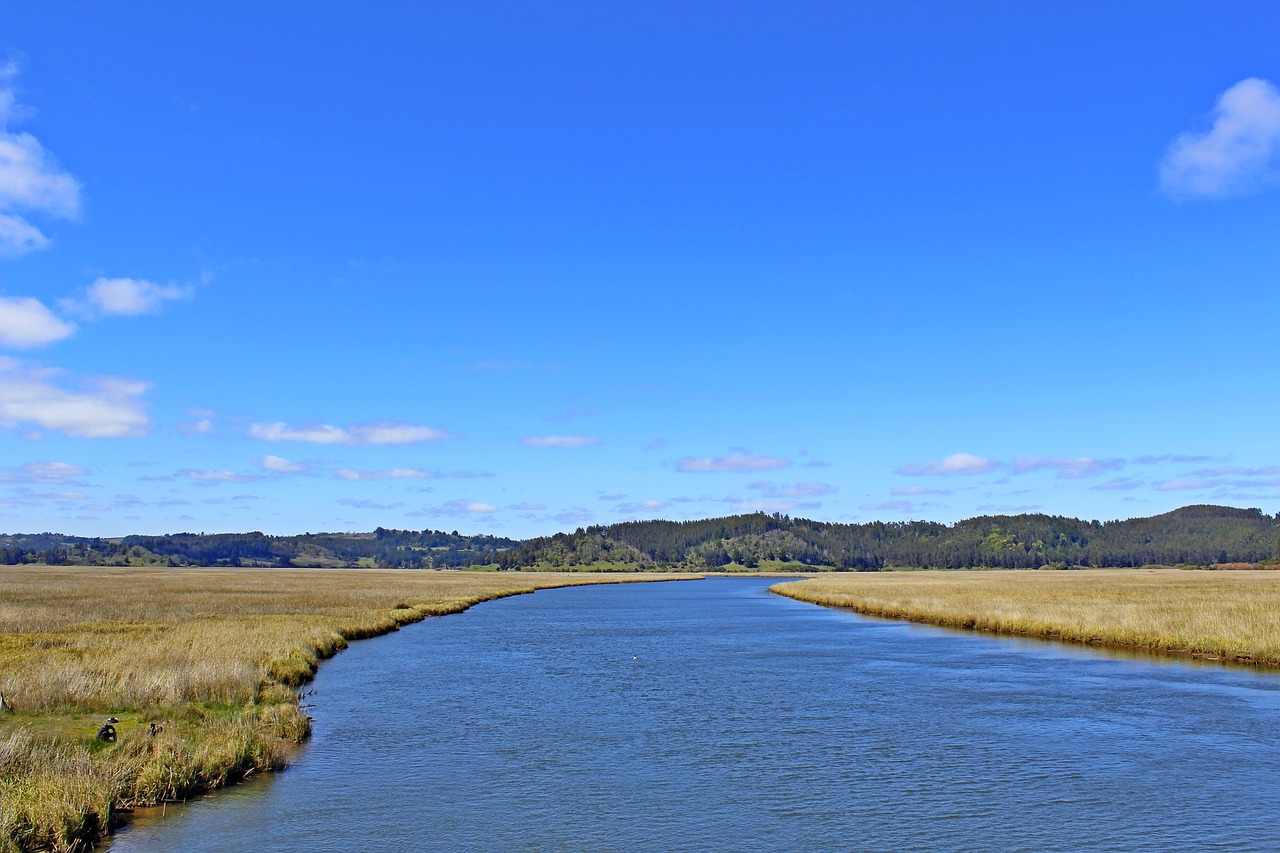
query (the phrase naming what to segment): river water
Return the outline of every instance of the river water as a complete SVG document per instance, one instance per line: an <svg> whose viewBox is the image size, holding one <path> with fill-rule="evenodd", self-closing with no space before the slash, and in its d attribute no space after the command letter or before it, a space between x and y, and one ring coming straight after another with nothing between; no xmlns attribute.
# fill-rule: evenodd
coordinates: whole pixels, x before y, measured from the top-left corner
<svg viewBox="0 0 1280 853"><path fill-rule="evenodd" d="M322 666L315 682L315 735L288 771L211 795L120 831L109 851L485 851L1079 851L1280 850L1280 676L1241 669L1121 655L1045 642L998 638L862 617L771 595L766 578L568 588L503 599L356 644Z"/></svg>

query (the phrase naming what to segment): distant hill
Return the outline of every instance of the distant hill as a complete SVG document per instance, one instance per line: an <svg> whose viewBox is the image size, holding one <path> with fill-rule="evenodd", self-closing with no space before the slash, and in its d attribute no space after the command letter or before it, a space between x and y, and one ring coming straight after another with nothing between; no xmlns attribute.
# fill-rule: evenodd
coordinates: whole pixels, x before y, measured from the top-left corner
<svg viewBox="0 0 1280 853"><path fill-rule="evenodd" d="M1273 518L1257 510L1196 504L1154 517L1102 522L1039 514L973 517L950 525L923 521L838 524L759 513L693 521L638 521L591 527L523 541L494 536L379 528L371 533L310 533L293 536L269 536L259 532L208 535L191 533L102 539L45 534L0 535L0 564L187 565L447 568L497 564L500 569L572 568L604 563L629 569L660 568L715 569L734 564L752 568L763 562L783 561L841 570L876 570L888 567L956 568L1123 567L1147 565L1254 563L1280 560L1280 514Z"/></svg>
<svg viewBox="0 0 1280 853"><path fill-rule="evenodd" d="M1050 515L980 516L948 525L925 521L834 524L761 513L687 522L648 521L589 527L575 532L533 539L499 555L500 564L512 568L531 566L565 567L598 561L714 568L734 563L752 567L763 561L785 561L841 569L874 570L893 566L935 568L1037 568L1045 565L1115 567L1167 564L1255 563L1280 557L1280 514L1273 518L1257 510L1202 505L1191 506L1158 516L1103 523Z"/></svg>
<svg viewBox="0 0 1280 853"><path fill-rule="evenodd" d="M485 535L471 536L428 530L419 532L379 528L369 533L320 533L291 536L269 536L260 532L237 534L207 534L181 533L162 536L128 536L121 539L95 539L47 534L0 536L0 564L31 563L110 565L338 567L429 568L453 568L496 563L496 554L520 544L517 540Z"/></svg>

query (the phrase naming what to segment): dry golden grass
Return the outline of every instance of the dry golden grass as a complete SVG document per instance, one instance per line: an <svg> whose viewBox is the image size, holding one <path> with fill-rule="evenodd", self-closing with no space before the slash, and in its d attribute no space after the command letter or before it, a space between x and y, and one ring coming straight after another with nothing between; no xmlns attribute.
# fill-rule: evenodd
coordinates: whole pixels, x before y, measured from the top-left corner
<svg viewBox="0 0 1280 853"><path fill-rule="evenodd" d="M0 567L0 694L15 711L0 713L0 851L37 849L80 850L110 826L114 812L124 806L170 800L281 764L284 742L302 740L310 729L293 689L311 677L320 661L345 647L350 640L377 635L429 616L458 612L481 601L557 586L673 578L677 576L343 570L166 569L5 566ZM92 737L107 713L120 717L118 744L97 744ZM147 732L149 722L161 722L166 731L153 739Z"/></svg>
<svg viewBox="0 0 1280 853"><path fill-rule="evenodd" d="M1280 667L1280 572L1252 572L1155 570L1089 570L1064 572L1024 571L866 573L840 574L773 586L774 592L817 604L851 608L861 613L957 627Z"/></svg>

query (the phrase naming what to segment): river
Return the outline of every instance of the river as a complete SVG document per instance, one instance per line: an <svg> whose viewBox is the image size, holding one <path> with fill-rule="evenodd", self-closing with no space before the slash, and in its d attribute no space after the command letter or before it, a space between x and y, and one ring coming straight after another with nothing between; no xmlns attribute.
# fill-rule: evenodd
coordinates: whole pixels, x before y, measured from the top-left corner
<svg viewBox="0 0 1280 853"><path fill-rule="evenodd" d="M1144 851L1280 850L1280 676L1243 669L1122 655L1046 642L1000 638L863 617L771 595L767 579L737 578L689 582L565 588L503 599L356 644L322 666L314 683L315 735L287 771L207 796L121 830L109 851L342 851L373 850L556 851L959 851Z"/></svg>

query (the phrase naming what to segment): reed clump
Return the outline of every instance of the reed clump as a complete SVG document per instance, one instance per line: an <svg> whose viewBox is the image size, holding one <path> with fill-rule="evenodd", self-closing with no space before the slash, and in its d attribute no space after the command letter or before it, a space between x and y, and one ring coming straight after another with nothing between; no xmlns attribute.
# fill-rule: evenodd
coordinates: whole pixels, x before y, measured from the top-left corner
<svg viewBox="0 0 1280 853"><path fill-rule="evenodd" d="M1269 666L1280 666L1280 573L1250 571L1084 570L1065 572L1018 571L865 573L833 575L772 586L773 592L817 604L848 608L867 614L954 627Z"/></svg>
<svg viewBox="0 0 1280 853"><path fill-rule="evenodd" d="M458 612L482 601L556 586L663 579L673 576L486 573L354 570L196 569L0 566L0 815L0 851L86 849L112 826L122 808L184 799L195 792L281 766L290 742L301 742L311 730L295 689L313 676L320 662L358 639L385 633L427 617ZM119 718L116 743L96 741L97 727L108 714Z"/></svg>

